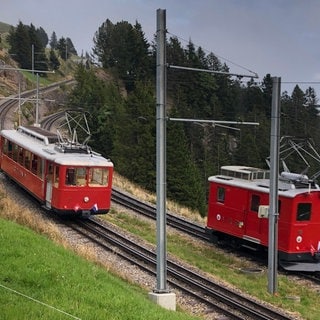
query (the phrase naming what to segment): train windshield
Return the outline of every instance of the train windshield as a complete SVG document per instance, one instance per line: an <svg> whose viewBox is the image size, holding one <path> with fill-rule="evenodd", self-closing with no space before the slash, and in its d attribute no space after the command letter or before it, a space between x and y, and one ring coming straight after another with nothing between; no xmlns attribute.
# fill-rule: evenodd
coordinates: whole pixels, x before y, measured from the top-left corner
<svg viewBox="0 0 320 320"><path fill-rule="evenodd" d="M297 221L309 221L311 218L312 204L310 203L299 203L297 207L297 215L296 217Z"/></svg>
<svg viewBox="0 0 320 320"><path fill-rule="evenodd" d="M108 185L108 174L109 172L107 168L98 168L75 167L73 168L67 168L66 175L65 184L71 186L84 186L88 185L91 187L97 187L102 186L104 187Z"/></svg>
<svg viewBox="0 0 320 320"><path fill-rule="evenodd" d="M108 184L108 182L109 172L107 168L90 168L89 171L89 186L99 187L100 186L107 186Z"/></svg>

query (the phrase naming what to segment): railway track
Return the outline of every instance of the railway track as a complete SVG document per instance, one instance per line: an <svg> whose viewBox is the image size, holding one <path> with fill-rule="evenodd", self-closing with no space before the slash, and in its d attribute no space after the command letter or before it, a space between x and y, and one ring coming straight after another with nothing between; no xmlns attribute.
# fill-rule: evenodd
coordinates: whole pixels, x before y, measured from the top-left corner
<svg viewBox="0 0 320 320"><path fill-rule="evenodd" d="M17 99L20 97L17 95L13 97L14 99L3 100L5 101L0 102L0 129L4 129L5 128L5 124L8 119L8 114L11 112L12 108L16 108L17 104ZM48 93L57 89L59 86L64 85L70 85L74 83L76 81L72 80L62 80L64 81L57 82L39 89L39 93L44 94ZM20 99L27 99L33 97L36 93L37 89L33 89L33 90L26 91L22 93L21 92Z"/></svg>
<svg viewBox="0 0 320 320"><path fill-rule="evenodd" d="M231 290L214 282L204 275L200 274L187 267L168 259L167 264L168 282L170 286L196 298L199 302L204 303L212 310L231 319L254 319L261 320L271 319L288 320L292 318L278 311L261 304L258 302ZM100 223L95 217L84 221L68 221L68 226L79 233L97 244L107 250L116 251L117 255L142 269L156 278L156 256L155 252L134 241L130 240L126 235L122 235L115 231L105 223Z"/></svg>
<svg viewBox="0 0 320 320"><path fill-rule="evenodd" d="M144 216L156 220L156 207L149 204L144 203L114 188L112 190L112 201L136 212ZM204 227L181 218L170 213L167 213L167 225L174 227L174 228L190 235L196 238L209 242L210 238L206 233Z"/></svg>
<svg viewBox="0 0 320 320"><path fill-rule="evenodd" d="M63 119L65 115L65 111L60 111L56 113L46 117L41 121L41 126L42 128L50 131L53 126L62 119Z"/></svg>

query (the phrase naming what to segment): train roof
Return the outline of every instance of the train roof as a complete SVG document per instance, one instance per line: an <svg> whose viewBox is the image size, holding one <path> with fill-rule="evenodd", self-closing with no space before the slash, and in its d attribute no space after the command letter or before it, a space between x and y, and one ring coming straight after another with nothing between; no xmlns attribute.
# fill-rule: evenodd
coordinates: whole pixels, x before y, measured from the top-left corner
<svg viewBox="0 0 320 320"><path fill-rule="evenodd" d="M268 170L251 167L239 166L223 166L221 169L221 174L209 177L207 181L218 183L265 193L269 193L270 185L270 171ZM289 180L290 173L279 177L278 186L278 194L289 197L293 197L299 194L309 192L320 192L319 186L312 181L308 183L299 181ZM291 174L294 179L302 175L295 174ZM307 176L303 176L304 179Z"/></svg>
<svg viewBox="0 0 320 320"><path fill-rule="evenodd" d="M64 149L58 147L58 136L52 132L36 127L18 127L18 130L2 130L1 135L9 140L41 157L62 165L85 166L107 166L112 168L113 164L110 160L103 157L99 154L95 152L83 152L83 150L74 149L73 152L64 150Z"/></svg>

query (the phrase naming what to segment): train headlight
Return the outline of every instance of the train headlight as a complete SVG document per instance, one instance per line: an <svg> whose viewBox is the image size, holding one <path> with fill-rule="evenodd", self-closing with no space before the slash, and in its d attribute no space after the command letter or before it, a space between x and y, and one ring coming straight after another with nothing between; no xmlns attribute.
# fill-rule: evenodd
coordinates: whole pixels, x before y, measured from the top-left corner
<svg viewBox="0 0 320 320"><path fill-rule="evenodd" d="M296 242L299 243L303 242L302 241L302 237L301 236L297 236L296 238Z"/></svg>
<svg viewBox="0 0 320 320"><path fill-rule="evenodd" d="M88 203L89 201L89 197L85 196L87 197L83 197L85 198L83 199L85 203Z"/></svg>

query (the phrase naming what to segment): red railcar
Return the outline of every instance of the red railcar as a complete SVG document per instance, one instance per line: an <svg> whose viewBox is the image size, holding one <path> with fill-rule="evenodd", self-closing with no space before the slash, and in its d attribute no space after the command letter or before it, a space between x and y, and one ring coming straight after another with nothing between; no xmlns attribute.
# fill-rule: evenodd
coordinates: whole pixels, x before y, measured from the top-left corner
<svg viewBox="0 0 320 320"><path fill-rule="evenodd" d="M268 246L268 232L269 224L268 220L269 188L270 184L269 171L250 167L232 166L223 166L220 175L209 177L209 198L207 224L206 228L216 242L224 239L232 242L236 245L255 248ZM279 209L278 230L278 250L279 264L289 270L314 271L320 271L320 190L317 184L304 175L286 173L280 174L278 185L278 205Z"/></svg>
<svg viewBox="0 0 320 320"><path fill-rule="evenodd" d="M37 127L20 127L16 130L2 130L0 138L0 167L3 172L20 185L41 202L45 208L62 215L85 216L96 214L106 214L110 209L112 185L113 165L111 161L92 151L89 147L78 144L67 144L60 142L57 135Z"/></svg>

